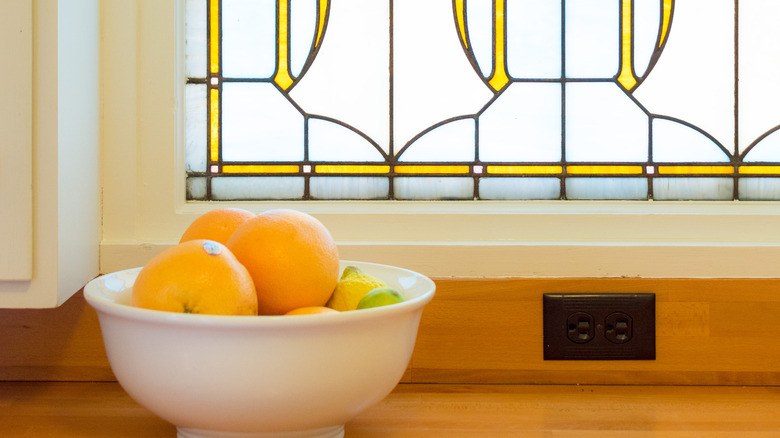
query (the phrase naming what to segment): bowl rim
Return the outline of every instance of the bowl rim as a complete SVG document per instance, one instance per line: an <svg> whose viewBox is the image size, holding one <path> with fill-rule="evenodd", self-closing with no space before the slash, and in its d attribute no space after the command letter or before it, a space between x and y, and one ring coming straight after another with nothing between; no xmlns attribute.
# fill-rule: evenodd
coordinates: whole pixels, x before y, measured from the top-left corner
<svg viewBox="0 0 780 438"><path fill-rule="evenodd" d="M435 282L421 273L404 268L376 263L341 260L340 265L354 265L402 271L417 278L428 286L425 292L417 296L392 305L344 312L323 314L290 315L219 315L178 313L134 307L106 298L99 293L100 283L118 275L132 276L133 280L143 267L137 267L113 272L101 275L88 282L84 287L83 293L86 300L98 313L138 321L181 326L233 327L241 326L252 327L285 327L336 324L395 316L419 310L434 298L436 286ZM117 295L122 292L117 290Z"/></svg>

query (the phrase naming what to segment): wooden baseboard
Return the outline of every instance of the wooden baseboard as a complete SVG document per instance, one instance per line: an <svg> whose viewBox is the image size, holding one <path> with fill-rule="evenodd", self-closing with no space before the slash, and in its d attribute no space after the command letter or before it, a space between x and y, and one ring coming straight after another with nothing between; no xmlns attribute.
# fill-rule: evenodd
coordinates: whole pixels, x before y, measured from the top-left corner
<svg viewBox="0 0 780 438"><path fill-rule="evenodd" d="M593 384L756 385L780 385L780 338L776 325L780 311L780 280L758 279L639 279L635 278L533 279L504 278L466 279L437 278L437 295L424 311L412 360L402 382L414 383ZM656 294L657 358L652 361L544 361L542 357L542 294L548 292L652 292ZM59 308L39 310L0 310L0 380L106 381L114 378L104 352L97 317L80 292Z"/></svg>
<svg viewBox="0 0 780 438"><path fill-rule="evenodd" d="M774 315L780 315L780 281L760 279L627 279L521 279L437 280L438 294L425 310L409 377L411 382L478 383L533 383L775 385L780 384L780 343ZM656 361L544 361L542 339L542 294L562 292L651 292L656 294Z"/></svg>

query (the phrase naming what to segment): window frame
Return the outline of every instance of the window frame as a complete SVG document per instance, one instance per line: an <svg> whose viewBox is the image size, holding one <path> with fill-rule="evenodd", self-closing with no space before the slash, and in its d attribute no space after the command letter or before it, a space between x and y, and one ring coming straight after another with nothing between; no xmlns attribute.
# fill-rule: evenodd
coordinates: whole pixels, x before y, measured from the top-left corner
<svg viewBox="0 0 780 438"><path fill-rule="evenodd" d="M259 212L271 208L295 208L312 214L324 222L338 242L342 258L401 265L434 276L474 277L489 276L552 277L773 277L776 269L773 262L780 256L780 231L773 231L780 218L780 202L768 201L354 201L306 201L186 202L182 133L183 61L183 1L137 0L133 2L110 2L102 4L103 178L103 239L101 245L101 272L137 266L162 249L176 243L181 232L198 215L217 206L237 206Z"/></svg>

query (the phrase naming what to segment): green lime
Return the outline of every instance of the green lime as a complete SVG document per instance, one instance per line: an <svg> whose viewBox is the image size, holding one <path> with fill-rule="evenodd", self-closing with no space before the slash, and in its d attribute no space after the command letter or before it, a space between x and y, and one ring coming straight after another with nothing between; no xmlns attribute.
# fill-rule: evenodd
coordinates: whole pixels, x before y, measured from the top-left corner
<svg viewBox="0 0 780 438"><path fill-rule="evenodd" d="M384 306L399 303L404 301L404 299L400 292L394 288L384 286L386 287L378 287L368 292L357 304L357 309L363 309Z"/></svg>

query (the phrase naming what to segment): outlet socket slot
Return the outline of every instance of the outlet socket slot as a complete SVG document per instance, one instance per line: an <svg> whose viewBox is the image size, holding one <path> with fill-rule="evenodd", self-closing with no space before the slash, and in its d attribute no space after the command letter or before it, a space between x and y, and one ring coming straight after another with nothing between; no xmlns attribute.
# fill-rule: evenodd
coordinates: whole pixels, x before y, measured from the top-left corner
<svg viewBox="0 0 780 438"><path fill-rule="evenodd" d="M628 342L632 339L633 333L632 334L633 320L628 314L621 312L614 312L605 318L604 334L606 339L611 342L616 344L620 344Z"/></svg>
<svg viewBox="0 0 780 438"><path fill-rule="evenodd" d="M592 315L584 312L576 312L567 317L567 336L571 341L579 344L586 343L593 339L595 332L595 321Z"/></svg>

